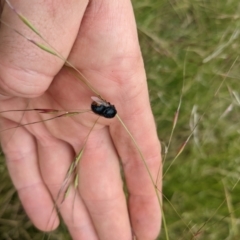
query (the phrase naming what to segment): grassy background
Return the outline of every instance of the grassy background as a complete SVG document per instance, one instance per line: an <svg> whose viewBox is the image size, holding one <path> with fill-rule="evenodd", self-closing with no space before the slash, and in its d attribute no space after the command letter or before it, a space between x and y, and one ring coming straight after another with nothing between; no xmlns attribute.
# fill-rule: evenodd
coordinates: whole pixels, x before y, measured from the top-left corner
<svg viewBox="0 0 240 240"><path fill-rule="evenodd" d="M213 240L232 239L240 239L239 225L240 207L238 194L240 187L237 183L239 178L239 164L240 160L239 147L239 86L239 25L239 1L162 1L135 1L135 9L140 35L140 40L145 61L153 110L158 127L159 134L163 147L168 144L174 116L178 105L184 78L183 97L177 125L165 164L165 171L178 152L180 147L193 132L192 136L181 155L177 159L165 176L163 193L171 203L165 200L164 208L170 239L209 239ZM193 127L202 115L200 122L193 131ZM165 239L163 231L159 239ZM176 210L174 212L172 204Z"/></svg>
<svg viewBox="0 0 240 240"><path fill-rule="evenodd" d="M164 208L170 240L190 239L230 240L240 239L239 225L240 221L240 197L238 193L240 189L238 182L240 175L240 149L239 140L240 128L239 124L240 110L239 66L240 62L238 58L240 50L239 42L240 26L240 3L236 0L221 1L207 0L144 0L140 1L134 0L133 3L139 30L139 36L147 73L151 101L163 149L167 146L172 129L173 119L177 109L182 90L182 102L178 120L164 166L165 172L183 144L190 135L192 135L182 153L176 160L164 177L163 191L165 196L168 200L164 199ZM0 167L0 239L42 239L43 235L31 226L18 200L7 174L3 160L1 160ZM65 227L61 227L59 231L52 234L50 239L68 239ZM166 240L163 229L159 240Z"/></svg>

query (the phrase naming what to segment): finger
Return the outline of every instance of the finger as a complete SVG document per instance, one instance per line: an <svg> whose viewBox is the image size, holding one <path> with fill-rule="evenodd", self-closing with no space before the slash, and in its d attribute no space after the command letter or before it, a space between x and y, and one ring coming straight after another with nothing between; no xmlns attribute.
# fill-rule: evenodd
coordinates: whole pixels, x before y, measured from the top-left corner
<svg viewBox="0 0 240 240"><path fill-rule="evenodd" d="M1 133L1 145L6 157L6 161L9 172L14 185L18 192L19 197L27 214L35 226L41 230L51 230L46 228L46 219L49 218L49 213L53 206L51 197L41 177L38 167L38 159L36 146L35 141L33 137L25 128L19 128L13 131L8 131ZM8 120L1 118L1 127L6 128L12 126L12 123ZM58 224L58 219L56 219L56 211L53 212L53 217L56 221L52 224L52 228L56 228ZM52 219L49 220L52 222Z"/></svg>
<svg viewBox="0 0 240 240"><path fill-rule="evenodd" d="M107 128L103 128L92 132L88 140L84 154L80 164L80 174L79 187L81 195L88 209L99 237L99 239L132 239L131 234L131 230L125 196L123 190L122 182L120 172L119 162Z"/></svg>
<svg viewBox="0 0 240 240"><path fill-rule="evenodd" d="M150 126L154 126L154 122L144 116L147 112L133 116L132 117L132 122L125 119L124 123L133 134L134 139L138 145L141 152L140 154L131 137L127 134L125 129L117 124L112 129L111 133L114 138L114 142L122 159L124 171L126 177L126 181L129 192L129 208L133 230L138 239L156 239L159 233L161 225L161 212L160 205L155 190L155 183L159 194L161 197L161 166L160 145L155 132ZM143 161L140 155L141 153L144 159ZM145 125L143 120L147 120ZM159 174L159 178L157 178L158 172ZM146 169L145 162L147 166Z"/></svg>
<svg viewBox="0 0 240 240"><path fill-rule="evenodd" d="M23 41L22 37L7 26L1 23L0 34L0 89L2 93L15 96L28 97L35 97L41 95L48 87L51 83L52 79L63 65L63 61L44 51L27 41ZM87 0L79 1L62 1L52 2L38 0L33 3L26 0L21 1L13 0L11 2L15 9L23 14L38 30L63 56L67 57L77 34L82 17L88 2ZM2 14L1 19L28 38L40 43L45 43L22 22L5 2Z"/></svg>
<svg viewBox="0 0 240 240"><path fill-rule="evenodd" d="M160 204L155 191L155 184L160 194L161 192L161 167L161 150L159 141L157 136L155 124L150 105L143 65L141 66L143 67L135 68L135 72L132 76L128 78L128 83L124 84L124 81L120 84L121 92L119 96L121 104L118 109L119 116L132 135L132 138L128 133L122 123L116 121L116 123L112 125L110 131L115 145L123 163L124 171L129 192L129 208L133 229L138 239L156 239L159 233L161 225L161 213ZM125 78L124 73L121 79ZM135 141L138 146L133 143ZM128 94L123 94L127 92Z"/></svg>
<svg viewBox="0 0 240 240"><path fill-rule="evenodd" d="M75 44L75 49L83 49L80 59L78 51L71 53L71 60L81 69L91 69L91 71L83 71L90 81L95 83L103 97L114 104L114 99L119 114L129 129L138 144L149 167L154 181L156 181L156 176L159 169L161 174L161 166L160 145L157 136L154 122L150 107L143 62L137 37L137 31L131 4L130 0L114 1L103 0L105 1L92 1L88 9L79 33L79 37ZM154 189L154 185L151 181L146 169L135 146L126 131L118 121L116 124L111 125L111 135L124 165L124 170L130 194L129 207L133 227L136 234L139 239L155 239L160 229L161 217L160 207ZM160 190L162 184L158 183ZM89 29L93 30L94 35Z"/></svg>
<svg viewBox="0 0 240 240"><path fill-rule="evenodd" d="M138 68L133 76L134 77L128 79L132 86L136 86L134 90L129 84L123 84L121 88L123 92L133 92L133 94L126 95L122 94L123 97L122 104L118 109L119 116L123 119L123 123L128 129L132 135L132 137L128 134L124 126L119 122L117 122L111 126L111 134L122 161L127 184L129 192L129 208L133 229L138 239L156 239L159 233L161 226L161 212L160 203L155 190L156 190L155 185L157 186L157 190L161 199L162 178L161 173L162 169L161 160L161 150L159 141L157 136L155 124L150 105L147 89L145 76L143 68ZM134 145L134 141L136 142L138 146Z"/></svg>
<svg viewBox="0 0 240 240"><path fill-rule="evenodd" d="M59 139L56 145L51 139L44 139L44 141L38 141L39 159L40 167L43 179L52 194L54 200L57 205L62 216L66 224L73 239L88 239L93 240L98 239L90 217L86 208L74 186L72 186L68 195L64 197L65 192L68 186L64 185L66 175L71 163L74 159L74 154L72 148L66 143L60 140ZM49 219L45 222L50 224Z"/></svg>

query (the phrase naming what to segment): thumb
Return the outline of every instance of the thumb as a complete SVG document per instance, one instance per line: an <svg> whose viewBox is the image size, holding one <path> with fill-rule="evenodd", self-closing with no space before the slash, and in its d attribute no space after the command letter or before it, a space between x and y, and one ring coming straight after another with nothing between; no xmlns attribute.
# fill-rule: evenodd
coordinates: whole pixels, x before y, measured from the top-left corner
<svg viewBox="0 0 240 240"><path fill-rule="evenodd" d="M18 34L13 28L28 38L40 44L48 45L42 39L24 24L5 1L2 11L1 17L2 21L0 31L0 91L3 95L30 98L36 97L42 95L48 88L53 78L64 64L63 61L48 53L28 41ZM88 4L88 0L78 1L71 0L66 2L62 0L56 1L46 1L38 0L34 1L22 0L12 0L11 3L15 10L27 18L48 42L62 55L67 58L77 35L83 15ZM8 23L13 29L2 23Z"/></svg>

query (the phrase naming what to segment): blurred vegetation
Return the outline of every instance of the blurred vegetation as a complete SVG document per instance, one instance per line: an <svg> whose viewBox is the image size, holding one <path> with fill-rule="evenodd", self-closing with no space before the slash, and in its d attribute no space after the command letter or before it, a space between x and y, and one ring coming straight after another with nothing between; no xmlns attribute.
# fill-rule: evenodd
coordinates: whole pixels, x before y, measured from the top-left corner
<svg viewBox="0 0 240 240"><path fill-rule="evenodd" d="M170 239L209 239L213 240L234 239L240 239L239 224L240 206L238 193L240 189L238 182L240 170L239 123L240 116L239 107L239 55L240 49L239 40L240 26L239 13L240 5L238 1L192 1L188 0L182 1L150 1L133 1L139 30L139 35L147 73L151 102L158 128L159 138L161 139L164 153L165 147L168 143L173 123L173 119L179 103L183 84L182 102L177 124L164 167L165 171L187 138L192 135L184 150L164 177L163 193L168 200L164 199L164 210ZM165 239L163 230L160 239Z"/></svg>
<svg viewBox="0 0 240 240"><path fill-rule="evenodd" d="M240 239L240 197L238 193L240 189L239 181L240 171L240 146L239 142L240 126L239 122L240 116L239 108L240 104L239 72L240 32L240 3L236 0L219 1L207 0L174 0L144 0L140 1L134 0L133 3L139 31L139 36L147 74L151 101L164 154L172 130L173 120L182 95L182 101L177 124L166 159L164 166L164 171L167 169L183 144L190 135L192 135L182 153L176 160L164 177L163 187L164 199L164 208L170 240L201 240L205 239L216 240L235 240ZM43 239L43 234L37 231L30 223L17 199L17 195L10 182L3 160L0 162L0 239ZM50 239L68 239L65 227L61 227L58 231L52 233ZM164 229L158 240L165 240Z"/></svg>

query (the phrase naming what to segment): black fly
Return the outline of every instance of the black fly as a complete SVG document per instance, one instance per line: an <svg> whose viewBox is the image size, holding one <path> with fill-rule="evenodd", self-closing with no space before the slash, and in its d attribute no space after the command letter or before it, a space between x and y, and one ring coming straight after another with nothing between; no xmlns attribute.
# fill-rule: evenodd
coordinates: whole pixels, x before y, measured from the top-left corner
<svg viewBox="0 0 240 240"><path fill-rule="evenodd" d="M112 105L104 100L97 97L91 97L93 101L91 105L91 108L94 113L98 115L102 116L106 118L114 118L117 113L117 110L116 110L114 105Z"/></svg>

